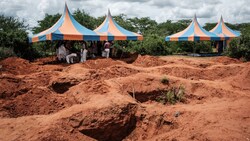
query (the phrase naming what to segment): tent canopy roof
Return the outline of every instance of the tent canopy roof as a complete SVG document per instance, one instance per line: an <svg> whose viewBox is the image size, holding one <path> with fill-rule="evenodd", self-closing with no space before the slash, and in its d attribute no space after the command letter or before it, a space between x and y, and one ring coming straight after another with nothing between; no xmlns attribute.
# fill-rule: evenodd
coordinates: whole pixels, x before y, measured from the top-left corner
<svg viewBox="0 0 250 141"><path fill-rule="evenodd" d="M66 3L65 2L65 7L64 12L60 18L53 26L48 29L37 34L32 37L29 38L29 42L35 42L49 40L100 40L100 35L99 35L95 32L83 26L75 20L70 12Z"/></svg>
<svg viewBox="0 0 250 141"><path fill-rule="evenodd" d="M113 19L111 15L110 10L108 10L108 14L105 19L103 23L97 28L93 31L95 31L99 34L103 35L105 36L101 37L101 40L143 40L143 36L139 34L129 31L125 29L116 23L114 19Z"/></svg>
<svg viewBox="0 0 250 141"><path fill-rule="evenodd" d="M187 28L182 31L172 35L166 37L165 40L168 41L194 41L211 40L220 40L221 38L215 34L207 31L201 27L197 20L196 15L195 15L192 22Z"/></svg>
<svg viewBox="0 0 250 141"><path fill-rule="evenodd" d="M230 28L225 25L227 24L225 24L223 19L221 15L221 17L219 21L215 27L211 30L209 31L216 34L222 38L227 39L225 40L232 38L234 38L240 36L240 33L231 29Z"/></svg>

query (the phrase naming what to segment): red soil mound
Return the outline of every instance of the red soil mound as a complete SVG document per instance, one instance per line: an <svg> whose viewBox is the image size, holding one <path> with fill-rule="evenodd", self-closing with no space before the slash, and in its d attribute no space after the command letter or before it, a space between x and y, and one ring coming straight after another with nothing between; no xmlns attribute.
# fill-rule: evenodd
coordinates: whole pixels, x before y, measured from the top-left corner
<svg viewBox="0 0 250 141"><path fill-rule="evenodd" d="M2 68L3 73L4 72L8 72L16 75L29 74L35 72L37 70L37 66L32 64L28 61L20 58L15 57L11 57L1 61L0 64Z"/></svg>
<svg viewBox="0 0 250 141"><path fill-rule="evenodd" d="M239 60L234 58L224 57L226 56L220 56L222 57L217 57L213 59L212 60L212 61L217 63L221 63L225 65L230 64L234 64L243 63Z"/></svg>
<svg viewBox="0 0 250 141"><path fill-rule="evenodd" d="M87 61L83 63L83 67L91 69L98 69L105 68L115 65L122 64L122 62L113 60L114 59L108 58L109 59L103 58L96 58L98 59L88 60Z"/></svg>
<svg viewBox="0 0 250 141"><path fill-rule="evenodd" d="M240 89L241 90L249 90L250 93L250 63L247 63L246 67L245 67L238 71L238 73L234 75L232 75L236 77L232 77L231 84L232 82L232 85Z"/></svg>
<svg viewBox="0 0 250 141"><path fill-rule="evenodd" d="M232 66L219 66L208 68L199 68L201 67L195 68L191 67L183 65L184 66L173 66L175 67L169 66L161 68L160 69L161 72L166 74L170 75L187 79L196 80L202 79L207 80L217 80L226 78L231 77L236 75L240 72L243 67L237 66L238 67Z"/></svg>
<svg viewBox="0 0 250 141"><path fill-rule="evenodd" d="M114 65L116 66L112 66L108 68L104 68L96 70L94 70L90 71L90 77L94 79L101 79L105 80L113 78L122 77L124 77L132 75L140 72L141 71L137 70L127 67L120 65Z"/></svg>
<svg viewBox="0 0 250 141"><path fill-rule="evenodd" d="M88 60L84 63L71 64L53 63L53 59L49 58L41 59L31 63L25 60L15 57L6 59L0 62L1 67L0 84L0 140L67 140L71 141L78 140L233 140L245 140L250 138L250 124L249 109L250 99L249 95L250 89L250 72L249 63L242 63L237 60L225 57L204 58L186 57L156 57L144 55L136 57L128 61L133 64L129 64L119 61L103 58L99 58L92 60ZM178 95L171 96L167 92L181 85L185 88L184 97L188 102L178 101L175 106L169 103L166 105L157 102L156 98L165 96L165 101Z"/></svg>
<svg viewBox="0 0 250 141"><path fill-rule="evenodd" d="M50 91L51 90L45 89L41 89L38 88L30 90L28 92L15 98L11 100L7 100L4 104L0 106L0 109L4 111L5 115L3 116L12 117L16 117L34 115L40 115L49 114L57 112L62 109L72 106L72 105L77 103L73 97L69 97L69 96L55 94Z"/></svg>
<svg viewBox="0 0 250 141"><path fill-rule="evenodd" d="M144 67L151 67L160 66L166 64L167 64L167 62L163 60L162 60L157 57L146 55L143 56L139 55L137 59L136 59L134 63L133 61L133 65Z"/></svg>
<svg viewBox="0 0 250 141"><path fill-rule="evenodd" d="M27 92L32 88L32 84L30 83L28 83L19 78L18 78L13 75L1 75L0 78L0 98L7 99L17 97L15 96L21 95Z"/></svg>

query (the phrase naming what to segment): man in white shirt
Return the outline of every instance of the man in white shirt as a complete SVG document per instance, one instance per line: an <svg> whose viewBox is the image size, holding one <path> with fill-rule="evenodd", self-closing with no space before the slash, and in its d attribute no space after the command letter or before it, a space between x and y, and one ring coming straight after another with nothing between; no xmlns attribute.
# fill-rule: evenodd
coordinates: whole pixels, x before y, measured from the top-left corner
<svg viewBox="0 0 250 141"><path fill-rule="evenodd" d="M80 62L85 62L86 60L88 50L86 48L86 42L83 42L82 48L81 51L81 58Z"/></svg>
<svg viewBox="0 0 250 141"><path fill-rule="evenodd" d="M65 60L67 54L66 53L66 49L64 45L65 44L60 44L62 45L58 48L57 52L57 56L59 61Z"/></svg>
<svg viewBox="0 0 250 141"><path fill-rule="evenodd" d="M106 58L109 58L110 48L111 44L107 41L106 42L104 45L104 50L106 53Z"/></svg>

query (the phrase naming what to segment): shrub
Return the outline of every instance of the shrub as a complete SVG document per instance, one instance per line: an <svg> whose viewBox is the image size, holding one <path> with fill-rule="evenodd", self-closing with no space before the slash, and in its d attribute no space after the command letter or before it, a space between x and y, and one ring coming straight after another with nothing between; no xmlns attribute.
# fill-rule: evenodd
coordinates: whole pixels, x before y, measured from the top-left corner
<svg viewBox="0 0 250 141"><path fill-rule="evenodd" d="M230 43L229 47L226 49L225 54L226 55L230 57L235 58L242 59L244 61L250 61L250 34L248 30L244 30L243 29L242 34L239 38L233 39Z"/></svg>
<svg viewBox="0 0 250 141"><path fill-rule="evenodd" d="M0 47L0 60L8 57L15 56L15 54L12 48L8 48Z"/></svg>
<svg viewBox="0 0 250 141"><path fill-rule="evenodd" d="M128 46L130 49L130 51L136 52L140 54L157 55L166 55L171 54L171 53L169 49L170 48L166 48L166 44L167 44L164 40L164 38L158 35L154 34L146 36L145 36L143 41L133 41L129 42Z"/></svg>
<svg viewBox="0 0 250 141"><path fill-rule="evenodd" d="M172 104L176 104L178 102L184 102L185 100L185 89L181 84L180 86L176 88L177 87L174 87L170 90L168 92L162 93L162 95L158 97L157 98L156 100L161 103L165 104L167 103Z"/></svg>

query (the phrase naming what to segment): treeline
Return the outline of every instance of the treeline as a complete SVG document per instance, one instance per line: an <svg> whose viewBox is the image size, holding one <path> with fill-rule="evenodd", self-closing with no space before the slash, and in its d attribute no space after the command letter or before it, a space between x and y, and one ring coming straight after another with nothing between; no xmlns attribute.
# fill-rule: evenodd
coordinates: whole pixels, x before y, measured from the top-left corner
<svg viewBox="0 0 250 141"><path fill-rule="evenodd" d="M180 20L175 22L170 20L165 21L167 22L158 23L148 17L138 18L129 18L123 14L118 15L113 17L117 23L126 29L135 32L140 32L144 37L144 41L115 41L114 43L116 47L121 49L127 52L136 52L140 54L159 55L164 55L193 52L194 42L167 42L164 40L167 35L171 35L184 29L191 23L191 20ZM56 43L49 41L31 44L28 43L26 29L31 29L34 34L38 33L52 26L59 19L61 15L59 14L52 15L46 14L43 20L39 21L37 26L32 28L28 26L22 21L12 17L7 17L3 15L0 16L0 40L1 44L0 53L0 58L16 55L28 59L33 59L50 55L52 55L54 51L52 47L54 47ZM240 31L242 35L240 38L235 39L231 42L231 46L224 54L237 58L242 58L245 60L250 60L250 23L234 24L225 23L232 29ZM99 26L104 20L105 16L94 18L84 11L77 9L73 14L74 18L81 24L86 27L93 30ZM200 53L204 53L213 52L212 42L208 41L195 42L195 52ZM211 30L217 23L206 23L204 27L207 30ZM125 46L127 48L122 48Z"/></svg>

